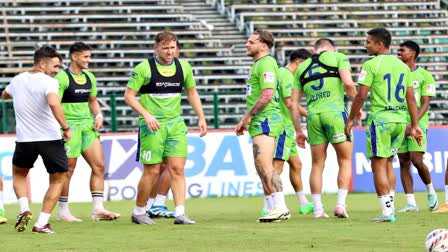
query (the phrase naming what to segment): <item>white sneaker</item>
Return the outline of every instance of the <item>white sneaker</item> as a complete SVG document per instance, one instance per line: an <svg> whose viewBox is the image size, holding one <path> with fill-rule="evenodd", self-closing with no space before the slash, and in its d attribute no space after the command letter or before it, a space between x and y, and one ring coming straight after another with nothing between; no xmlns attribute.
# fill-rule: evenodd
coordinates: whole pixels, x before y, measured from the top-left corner
<svg viewBox="0 0 448 252"><path fill-rule="evenodd" d="M328 213L327 215L324 211L324 209L320 209L314 212L314 218L318 218L316 219L323 218L329 218Z"/></svg>
<svg viewBox="0 0 448 252"><path fill-rule="evenodd" d="M287 220L289 219L291 215L288 209L272 209L267 215L260 218L259 218L257 222L278 222L283 220Z"/></svg>

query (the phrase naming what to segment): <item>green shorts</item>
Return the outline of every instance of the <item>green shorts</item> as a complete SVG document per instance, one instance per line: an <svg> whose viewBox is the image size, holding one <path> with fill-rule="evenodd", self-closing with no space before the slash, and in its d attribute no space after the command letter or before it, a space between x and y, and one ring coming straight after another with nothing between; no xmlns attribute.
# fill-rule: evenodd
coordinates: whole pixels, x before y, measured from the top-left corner
<svg viewBox="0 0 448 252"><path fill-rule="evenodd" d="M283 120L280 115L280 113L276 114L272 113L269 114L257 115L253 117L249 125L249 133L252 138L258 135L264 134L265 135L271 136L277 138L280 134L283 129L284 125L283 124Z"/></svg>
<svg viewBox="0 0 448 252"><path fill-rule="evenodd" d="M73 133L72 137L69 141L65 142L64 147L66 152L67 158L77 158L86 150L91 146L96 139L100 137L99 132L93 129L94 125L94 120L86 120L81 122L67 122Z"/></svg>
<svg viewBox="0 0 448 252"><path fill-rule="evenodd" d="M423 152L424 154L427 150L427 129L423 128L421 128L424 133L422 139L422 146L419 146L418 143L409 136L404 138L402 143L398 151L398 153L418 152Z"/></svg>
<svg viewBox="0 0 448 252"><path fill-rule="evenodd" d="M404 138L407 123L392 123L376 124L373 122L369 122L366 126L366 138L367 146L366 151L368 157L377 157L388 158L396 155L399 149Z"/></svg>
<svg viewBox="0 0 448 252"><path fill-rule="evenodd" d="M345 124L347 120L347 112L342 112L333 111L329 112L326 112L314 114L309 114L307 117L307 131L310 145L317 145L325 143L338 143L347 141L351 141L351 138L345 135Z"/></svg>
<svg viewBox="0 0 448 252"><path fill-rule="evenodd" d="M161 163L165 157L180 157L187 158L187 134L188 130L182 117L179 117L174 120L163 122L159 121L160 127L158 131L152 131L147 128L146 124L139 126L139 133L137 157L137 161L138 161L144 164L156 164Z"/></svg>
<svg viewBox="0 0 448 252"><path fill-rule="evenodd" d="M280 159L286 161L288 161L291 156L298 156L298 152L296 143L295 138L295 130L293 125L289 125L285 127L285 128L281 133L279 137L276 140L276 144L274 156L275 159Z"/></svg>

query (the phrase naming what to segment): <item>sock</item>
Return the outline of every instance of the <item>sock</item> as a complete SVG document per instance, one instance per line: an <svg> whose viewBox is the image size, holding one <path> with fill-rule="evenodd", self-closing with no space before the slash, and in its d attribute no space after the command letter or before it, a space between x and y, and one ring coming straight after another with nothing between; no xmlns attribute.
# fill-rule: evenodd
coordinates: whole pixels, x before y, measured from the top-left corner
<svg viewBox="0 0 448 252"><path fill-rule="evenodd" d="M69 214L68 201L68 197L64 196L60 196L58 202L59 209L59 213L60 215L65 216Z"/></svg>
<svg viewBox="0 0 448 252"><path fill-rule="evenodd" d="M338 189L338 196L336 205L340 206L345 208L346 196L347 198L348 190L346 189Z"/></svg>
<svg viewBox="0 0 448 252"><path fill-rule="evenodd" d="M406 197L407 204L411 205L416 206L416 203L414 194L407 194L405 195Z"/></svg>
<svg viewBox="0 0 448 252"><path fill-rule="evenodd" d="M436 194L436 193L433 186L432 182L426 185L428 193L429 194Z"/></svg>
<svg viewBox="0 0 448 252"><path fill-rule="evenodd" d="M41 228L45 226L47 224L48 224L49 219L51 215L51 213L48 213L40 212L38 219L36 223L36 227L37 226Z"/></svg>
<svg viewBox="0 0 448 252"><path fill-rule="evenodd" d="M185 214L185 207L183 206L176 206L175 209L175 216L177 217Z"/></svg>
<svg viewBox="0 0 448 252"><path fill-rule="evenodd" d="M166 195L163 195L157 194L155 200L153 204L155 206L165 206Z"/></svg>
<svg viewBox="0 0 448 252"><path fill-rule="evenodd" d="M154 204L155 198L148 198L148 200L146 204L146 210L149 210Z"/></svg>
<svg viewBox="0 0 448 252"><path fill-rule="evenodd" d="M395 196L395 190L390 190L390 195L392 200L394 200Z"/></svg>
<svg viewBox="0 0 448 252"><path fill-rule="evenodd" d="M134 211L133 209L133 214L136 215L142 215L146 214L145 209L145 207L141 207L135 206Z"/></svg>
<svg viewBox="0 0 448 252"><path fill-rule="evenodd" d="M302 191L298 192L295 193L301 207L302 206L307 205L309 203L306 197L306 194Z"/></svg>
<svg viewBox="0 0 448 252"><path fill-rule="evenodd" d="M273 200L271 195L269 195L267 200L268 208L267 210L270 211L273 209Z"/></svg>
<svg viewBox="0 0 448 252"><path fill-rule="evenodd" d="M382 209L382 213L384 216L388 216L392 214L393 212L393 201L391 201L391 195L389 194L387 194L385 195L377 197L379 198Z"/></svg>
<svg viewBox="0 0 448 252"><path fill-rule="evenodd" d="M445 185L445 202L448 203L448 185Z"/></svg>
<svg viewBox="0 0 448 252"><path fill-rule="evenodd" d="M276 192L271 194L272 200L272 209L286 209L287 207L285 202L285 198L283 192Z"/></svg>
<svg viewBox="0 0 448 252"><path fill-rule="evenodd" d="M3 191L0 191L0 209L4 209L4 202Z"/></svg>
<svg viewBox="0 0 448 252"><path fill-rule="evenodd" d="M317 212L319 210L323 210L323 206L321 200L321 194L312 194L311 197L312 195L312 199L314 206L314 212Z"/></svg>
<svg viewBox="0 0 448 252"><path fill-rule="evenodd" d="M91 191L93 207L93 212L104 209L103 202L103 192L101 191L93 191L92 193Z"/></svg>
<svg viewBox="0 0 448 252"><path fill-rule="evenodd" d="M269 196L265 196L264 201L263 210L267 211L268 213L272 208L272 198L270 194Z"/></svg>
<svg viewBox="0 0 448 252"><path fill-rule="evenodd" d="M30 211L28 198L26 197L22 197L18 199L19 204L20 208L20 213L22 213L26 211Z"/></svg>

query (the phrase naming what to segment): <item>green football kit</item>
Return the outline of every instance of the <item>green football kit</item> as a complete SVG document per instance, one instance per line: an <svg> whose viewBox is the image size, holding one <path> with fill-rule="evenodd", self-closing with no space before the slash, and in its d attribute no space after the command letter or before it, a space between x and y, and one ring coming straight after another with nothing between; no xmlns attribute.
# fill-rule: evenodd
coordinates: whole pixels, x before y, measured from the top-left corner
<svg viewBox="0 0 448 252"><path fill-rule="evenodd" d="M140 97L139 102L148 112L158 120L160 127L157 131L152 131L148 128L144 119L140 114L139 119L139 149L137 153L137 160L144 164L157 164L162 162L165 157L181 157L185 158L187 155L187 135L188 130L181 115L181 93L184 88L188 89L196 86L191 66L187 61L175 58L170 65L164 65L160 63L153 57L140 63L134 68L131 76L128 82L127 87L140 93Z"/></svg>
<svg viewBox="0 0 448 252"><path fill-rule="evenodd" d="M414 93L417 105L417 108L420 108L422 104L421 99L422 96L427 96L431 97L435 96L436 90L435 80L432 75L428 71L421 67L416 66L418 67L410 72L410 80L414 89ZM398 153L417 152L426 152L427 148L427 131L429 123L429 113L430 112L426 111L419 121L419 125L423 132L424 132L422 140L422 146L419 146L418 143L409 136L404 139L399 149ZM408 121L410 121L409 114L408 116Z"/></svg>
<svg viewBox="0 0 448 252"><path fill-rule="evenodd" d="M296 143L295 138L295 128L292 120L291 113L285 103L284 99L290 97L291 97L291 93L293 84L293 79L294 77L291 71L288 68L282 67L279 70L280 97L280 112L282 116L284 123L284 127L279 137L277 138L275 151L274 158L283 160L288 161L290 156L298 156L298 152Z"/></svg>
<svg viewBox="0 0 448 252"><path fill-rule="evenodd" d="M366 129L367 141L367 157L379 157L388 158L396 154L404 138L405 131L408 120L407 119L408 113L406 99L406 89L412 85L410 78L410 71L407 65L393 55L378 55L364 63L358 80L358 84L370 87L370 106Z"/></svg>
<svg viewBox="0 0 448 252"><path fill-rule="evenodd" d="M325 51L317 54L306 60L299 66L294 76L294 84L293 88L301 90L306 96L308 114L307 119L307 130L310 145L317 145L325 143L338 143L352 140L344 134L345 124L348 118L344 103L344 87L339 75L339 71L345 69L351 70L350 64L348 58L343 53Z"/></svg>
<svg viewBox="0 0 448 252"><path fill-rule="evenodd" d="M69 141L65 142L64 147L68 158L77 158L92 145L95 140L100 137L99 131L94 130L94 121L92 118L89 106L89 98L97 96L96 80L93 74L87 70L83 70L81 74L77 75L73 73L68 68L59 72L55 77L59 82L59 95L66 120L73 133L72 137Z"/></svg>
<svg viewBox="0 0 448 252"><path fill-rule="evenodd" d="M255 61L252 66L249 78L246 85L246 104L247 110L251 109L259 98L263 90L269 88L273 88L275 92L274 96L267 106L260 112L255 115L250 122L248 131L251 137L254 137L262 134L271 136L277 138L280 134L283 127L283 120L279 110L279 102L280 100L278 88L279 88L278 81L278 66L276 60L272 57L267 55Z"/></svg>

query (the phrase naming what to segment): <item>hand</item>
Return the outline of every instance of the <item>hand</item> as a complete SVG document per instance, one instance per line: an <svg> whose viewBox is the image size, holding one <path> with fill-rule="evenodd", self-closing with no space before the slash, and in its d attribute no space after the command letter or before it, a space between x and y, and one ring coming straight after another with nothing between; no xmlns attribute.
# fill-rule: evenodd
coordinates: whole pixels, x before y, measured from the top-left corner
<svg viewBox="0 0 448 252"><path fill-rule="evenodd" d="M415 127L411 127L410 130L410 136L411 136L413 140L417 141L418 145L421 146L422 146L422 144L423 132L419 126Z"/></svg>
<svg viewBox="0 0 448 252"><path fill-rule="evenodd" d="M407 125L405 132L405 137L412 135L411 134L411 125L409 125L411 124Z"/></svg>
<svg viewBox="0 0 448 252"><path fill-rule="evenodd" d="M102 127L104 118L102 117L104 116L99 116L101 117L97 117L95 120L94 126L94 130L97 131Z"/></svg>
<svg viewBox="0 0 448 252"><path fill-rule="evenodd" d="M200 137L202 137L206 135L208 130L207 128L207 124L205 118L201 118L198 123L198 127L200 131Z"/></svg>
<svg viewBox="0 0 448 252"><path fill-rule="evenodd" d="M298 146L299 147L304 149L306 148L305 146L305 142L309 141L308 140L307 136L304 134L302 130L298 130L297 132L296 130L296 142Z"/></svg>
<svg viewBox="0 0 448 252"><path fill-rule="evenodd" d="M146 124L149 130L153 131L157 131L160 127L160 125L157 119L153 116L149 114L147 115L145 115L144 118Z"/></svg>
<svg viewBox="0 0 448 252"><path fill-rule="evenodd" d="M244 131L247 131L249 126L250 120L251 122L251 117L247 117L246 114L237 125L235 129L235 132L237 136L240 136L244 134Z"/></svg>
<svg viewBox="0 0 448 252"><path fill-rule="evenodd" d="M347 120L345 127L345 134L347 137L351 137L351 132L353 124L353 120L349 120L351 119Z"/></svg>
<svg viewBox="0 0 448 252"><path fill-rule="evenodd" d="M70 140L72 136L73 133L71 129L69 127L67 130L63 131L63 140L66 142Z"/></svg>

